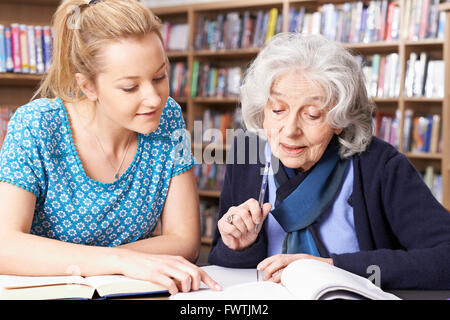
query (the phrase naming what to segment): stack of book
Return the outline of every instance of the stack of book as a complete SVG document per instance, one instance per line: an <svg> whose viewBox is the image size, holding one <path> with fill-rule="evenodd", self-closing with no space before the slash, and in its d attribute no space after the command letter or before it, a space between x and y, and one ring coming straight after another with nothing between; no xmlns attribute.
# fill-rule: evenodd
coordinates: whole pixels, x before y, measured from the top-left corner
<svg viewBox="0 0 450 320"><path fill-rule="evenodd" d="M438 8L440 2L446 2L441 0L409 0L404 2L405 4L403 19L403 28L401 32L404 39L413 40L417 40L429 38L444 38L445 11L440 12Z"/></svg>
<svg viewBox="0 0 450 320"><path fill-rule="evenodd" d="M187 63L183 62L170 63L170 80L169 84L170 88L170 93L172 97L188 97L188 80Z"/></svg>
<svg viewBox="0 0 450 320"><path fill-rule="evenodd" d="M408 97L422 96L430 98L444 98L444 73L445 69L443 60L429 60L429 55L425 52L417 53L411 52L407 64L405 80L405 95Z"/></svg>
<svg viewBox="0 0 450 320"><path fill-rule="evenodd" d="M395 40L399 40L400 18L400 7L397 1L380 0L378 1L367 1L349 2L341 4L325 4L319 7L317 11L313 12L304 7L298 9L290 8L289 21L289 31L307 34L321 34L331 40L353 43L366 43L376 41Z"/></svg>
<svg viewBox="0 0 450 320"><path fill-rule="evenodd" d="M184 51L188 50L189 28L189 24L172 24L168 22L164 22L161 28L161 32L166 50L173 51Z"/></svg>
<svg viewBox="0 0 450 320"><path fill-rule="evenodd" d="M200 16L196 26L194 46L195 50L230 50L256 48L260 48L275 34L280 32L282 27L282 16L277 8L273 8L267 11L261 10L254 12L249 11L241 12L237 12L219 13L215 19L203 16Z"/></svg>
<svg viewBox="0 0 450 320"><path fill-rule="evenodd" d="M204 97L227 98L234 98L238 97L240 92L239 89L243 80L244 69L240 67L216 67L209 63L201 63L196 60L193 64L191 94L192 97Z"/></svg>
<svg viewBox="0 0 450 320"><path fill-rule="evenodd" d="M51 26L33 26L22 24L12 24L9 28L0 24L0 72L10 72L21 73L42 74L48 71L51 64L53 35Z"/></svg>
<svg viewBox="0 0 450 320"><path fill-rule="evenodd" d="M0 150L7 132L7 126L10 118L12 114L12 109L9 107L0 107Z"/></svg>
<svg viewBox="0 0 450 320"><path fill-rule="evenodd" d="M400 70L399 55L396 53L392 53L387 55L374 54L374 55L362 58L363 57L357 57L362 61L364 76L365 74L367 92L370 97L387 98L395 98L399 96L400 92Z"/></svg>

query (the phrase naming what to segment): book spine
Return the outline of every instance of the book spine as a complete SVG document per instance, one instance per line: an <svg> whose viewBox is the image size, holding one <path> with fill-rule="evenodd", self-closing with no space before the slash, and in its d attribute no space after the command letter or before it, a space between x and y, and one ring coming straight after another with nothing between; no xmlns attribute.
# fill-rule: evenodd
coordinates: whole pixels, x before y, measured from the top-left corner
<svg viewBox="0 0 450 320"><path fill-rule="evenodd" d="M36 52L35 39L34 26L27 26L28 45L29 59L29 69L30 73L35 74L36 72Z"/></svg>
<svg viewBox="0 0 450 320"><path fill-rule="evenodd" d="M436 114L432 116L432 128L430 146L430 153L437 153L438 151L438 147L440 128L440 116Z"/></svg>
<svg viewBox="0 0 450 320"><path fill-rule="evenodd" d="M9 27L5 27L4 34L5 38L5 42L6 70L8 72L13 72L14 70L14 65L12 51L12 37L11 30Z"/></svg>
<svg viewBox="0 0 450 320"><path fill-rule="evenodd" d="M19 25L17 24L11 24L11 30L12 48L12 52L14 67L14 72L19 73L22 71L22 66L20 50L20 44Z"/></svg>
<svg viewBox="0 0 450 320"><path fill-rule="evenodd" d="M4 25L0 24L0 72L6 72L6 49L5 44Z"/></svg>
<svg viewBox="0 0 450 320"><path fill-rule="evenodd" d="M194 60L193 65L191 89L191 93L190 91L191 97L196 97L197 95L198 78L199 72L199 62Z"/></svg>
<svg viewBox="0 0 450 320"><path fill-rule="evenodd" d="M29 73L29 64L28 47L27 30L27 26L23 24L22 23L19 27L20 46L21 50L21 69L23 73Z"/></svg>
<svg viewBox="0 0 450 320"><path fill-rule="evenodd" d="M44 58L45 72L48 72L50 68L51 64L52 47L52 43L51 30L49 26L44 26L43 29L43 54Z"/></svg>
<svg viewBox="0 0 450 320"><path fill-rule="evenodd" d="M274 36L276 27L276 23L278 15L278 9L276 8L271 8L269 12L269 18L267 31L265 41L266 43Z"/></svg>
<svg viewBox="0 0 450 320"><path fill-rule="evenodd" d="M430 5L429 0L423 0L422 4L421 15L419 33L419 39L423 39L426 38L427 32L428 19L429 13L429 9Z"/></svg>
<svg viewBox="0 0 450 320"><path fill-rule="evenodd" d="M40 26L36 26L35 29L35 35L36 55L36 67L37 73L42 74L45 72L44 58L43 55L43 46L42 27Z"/></svg>

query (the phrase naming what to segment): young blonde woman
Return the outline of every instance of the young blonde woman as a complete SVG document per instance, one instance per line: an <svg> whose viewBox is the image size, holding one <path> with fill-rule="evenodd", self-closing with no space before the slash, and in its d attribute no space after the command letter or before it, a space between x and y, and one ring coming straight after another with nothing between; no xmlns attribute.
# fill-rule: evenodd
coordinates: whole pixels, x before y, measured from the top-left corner
<svg viewBox="0 0 450 320"><path fill-rule="evenodd" d="M194 161L190 151L178 148L177 132L185 127L180 107L169 97L168 62L159 31L160 21L146 8L135 0L105 0L101 1L69 0L61 4L54 16L54 49L51 69L36 94L42 97L19 108L11 119L0 157L0 242L0 274L31 275L64 275L75 271L84 276L107 274L121 274L134 278L152 281L166 286L171 294L181 291L198 290L201 281L214 289L221 289L208 275L194 264L199 248L199 226L198 203L195 180L191 171ZM162 236L150 237L160 217L162 225ZM179 158L180 149L184 156Z"/></svg>

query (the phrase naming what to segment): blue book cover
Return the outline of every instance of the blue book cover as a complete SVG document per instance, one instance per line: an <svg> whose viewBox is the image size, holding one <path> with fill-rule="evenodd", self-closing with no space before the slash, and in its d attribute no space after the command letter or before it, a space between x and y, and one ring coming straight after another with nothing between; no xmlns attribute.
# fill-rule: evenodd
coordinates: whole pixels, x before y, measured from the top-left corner
<svg viewBox="0 0 450 320"><path fill-rule="evenodd" d="M43 40L42 42L43 46L43 57L45 68L45 72L48 72L51 64L52 47L52 43L51 30L49 26L45 26L44 25L42 34Z"/></svg>
<svg viewBox="0 0 450 320"><path fill-rule="evenodd" d="M12 53L11 31L11 27L5 27L4 30L4 38L6 58L6 71L9 72L13 72L14 68Z"/></svg>
<svg viewBox="0 0 450 320"><path fill-rule="evenodd" d="M2 25L0 25L0 72L6 72L6 50L5 43L4 30L4 26Z"/></svg>

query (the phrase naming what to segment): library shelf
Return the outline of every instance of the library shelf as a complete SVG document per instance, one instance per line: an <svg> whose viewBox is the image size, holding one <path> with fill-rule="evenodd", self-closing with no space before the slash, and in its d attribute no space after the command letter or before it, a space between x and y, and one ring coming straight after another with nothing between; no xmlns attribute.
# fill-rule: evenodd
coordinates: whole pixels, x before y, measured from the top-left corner
<svg viewBox="0 0 450 320"><path fill-rule="evenodd" d="M426 52L434 59L441 59L445 61L446 69L446 88L450 82L450 39L450 22L446 23L447 33L443 39L426 39L408 40L403 32L402 19L399 28L399 36L397 40L391 40L359 43L347 42L342 44L353 53L365 56L374 54L387 55L393 53L397 53L399 57L400 91L398 97L373 97L372 99L379 110L390 112L398 109L403 117L406 109L412 109L419 115L424 115L429 112L439 114L441 119L443 150L440 154L419 153L406 152L405 155L414 162L423 164L428 162L438 169L442 175L443 187L443 203L446 208L450 209L450 93L446 92L444 98L410 97L405 96L405 80L409 56L411 52ZM237 12L242 14L247 10L254 12L276 8L283 19L282 31L288 31L290 9L298 10L303 5L310 13L325 4L332 3L339 5L345 2L357 2L355 1L289 0L270 1L266 0L247 0L243 1L234 0L228 1L164 7L150 8L164 20L170 20L178 14L177 19L180 19L180 15L185 15L184 21L190 24L190 40L187 61L188 61L189 85L192 80L192 69L194 61L205 62L228 66L234 63L240 66L247 66L256 56L260 52L261 48L228 50L194 50L198 22L200 17L213 18L222 13ZM221 110L224 106L235 107L239 106L239 98L214 98L190 97L187 102L189 114L187 126L192 132L194 119L206 108ZM397 0L402 18L410 0ZM439 10L450 10L450 4L441 4ZM399 150L403 150L403 135L400 135ZM400 133L403 129L403 121L400 121ZM447 13L447 19L450 19L450 13ZM417 169L423 170L423 166Z"/></svg>

